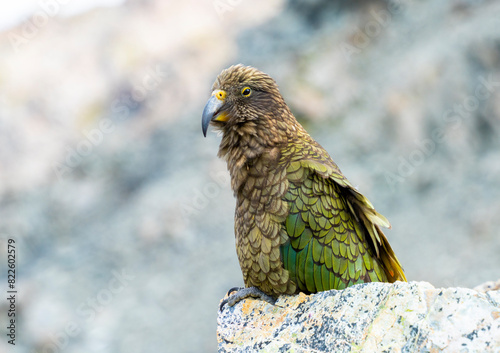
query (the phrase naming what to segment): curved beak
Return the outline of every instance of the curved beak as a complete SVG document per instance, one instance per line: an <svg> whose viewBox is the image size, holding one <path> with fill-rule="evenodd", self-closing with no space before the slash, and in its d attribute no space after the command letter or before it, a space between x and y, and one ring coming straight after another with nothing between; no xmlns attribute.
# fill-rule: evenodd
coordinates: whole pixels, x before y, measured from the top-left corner
<svg viewBox="0 0 500 353"><path fill-rule="evenodd" d="M205 137L209 125L211 121L219 121L223 122L227 121L228 117L226 112L220 110L224 103L225 95L226 95L225 91L219 90L215 90L212 95L206 104L202 114L202 130Z"/></svg>

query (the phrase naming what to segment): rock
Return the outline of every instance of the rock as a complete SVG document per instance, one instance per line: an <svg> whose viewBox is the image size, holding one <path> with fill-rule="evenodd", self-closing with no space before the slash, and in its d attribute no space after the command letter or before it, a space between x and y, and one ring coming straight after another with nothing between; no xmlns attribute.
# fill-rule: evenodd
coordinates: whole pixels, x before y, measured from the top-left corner
<svg viewBox="0 0 500 353"><path fill-rule="evenodd" d="M231 307L226 307L219 313L217 335L219 352L388 352L500 352L500 293L497 281L477 290L462 288L435 288L427 282L365 283L339 291L334 290L308 295L281 296L275 306L259 300L247 299Z"/></svg>

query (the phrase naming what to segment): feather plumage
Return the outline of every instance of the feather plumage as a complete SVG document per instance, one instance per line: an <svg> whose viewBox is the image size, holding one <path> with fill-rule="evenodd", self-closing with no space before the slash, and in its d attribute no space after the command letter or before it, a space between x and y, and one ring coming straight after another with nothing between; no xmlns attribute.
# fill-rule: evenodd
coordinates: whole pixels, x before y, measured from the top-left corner
<svg viewBox="0 0 500 353"><path fill-rule="evenodd" d="M203 127L205 133L209 122L223 133L218 156L226 160L231 177L231 185L237 200L235 216L235 229L237 253L246 287L255 286L268 295L292 294L301 291L308 293L332 289L342 289L357 283L376 281L406 281L402 268L381 228L390 228L390 222L375 210L369 200L353 187L327 153L304 129L296 120L283 99L274 80L267 75L253 68L237 65L224 70L214 83L212 96L204 112ZM223 91L223 95L214 94Z"/></svg>

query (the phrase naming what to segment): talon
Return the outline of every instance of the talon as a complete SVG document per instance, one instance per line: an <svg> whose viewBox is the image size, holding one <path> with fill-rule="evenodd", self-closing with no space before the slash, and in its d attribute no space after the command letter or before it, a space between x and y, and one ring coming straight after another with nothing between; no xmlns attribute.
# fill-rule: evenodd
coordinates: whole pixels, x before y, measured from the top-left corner
<svg viewBox="0 0 500 353"><path fill-rule="evenodd" d="M237 292L242 289L244 289L244 287L242 287L236 286L238 287L233 287L228 290L226 294L227 297L229 297L231 293L235 291Z"/></svg>
<svg viewBox="0 0 500 353"><path fill-rule="evenodd" d="M227 303L228 303L228 298L225 298L221 303L219 307L219 311L222 312L223 310L224 305Z"/></svg>
<svg viewBox="0 0 500 353"><path fill-rule="evenodd" d="M266 294L259 289L255 287L250 287L246 288L240 288L236 293L229 296L222 301L218 310L222 311L225 304L228 304L229 306L233 306L237 303L242 300L250 297L263 300L272 305L275 305L276 299ZM238 286L229 290L228 294L235 290Z"/></svg>

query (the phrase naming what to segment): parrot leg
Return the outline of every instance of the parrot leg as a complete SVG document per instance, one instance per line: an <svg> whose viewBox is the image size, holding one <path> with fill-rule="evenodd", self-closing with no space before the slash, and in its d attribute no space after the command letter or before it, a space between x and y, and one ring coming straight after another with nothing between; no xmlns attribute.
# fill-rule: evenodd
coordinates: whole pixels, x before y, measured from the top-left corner
<svg viewBox="0 0 500 353"><path fill-rule="evenodd" d="M228 291L228 294L236 290L238 291L234 294L230 295L229 297L225 299L221 302L219 310L222 311L225 304L232 306L244 299L251 297L260 299L265 301L274 306L276 299L266 294L259 289L255 287L251 287L245 288L236 287L232 288Z"/></svg>

